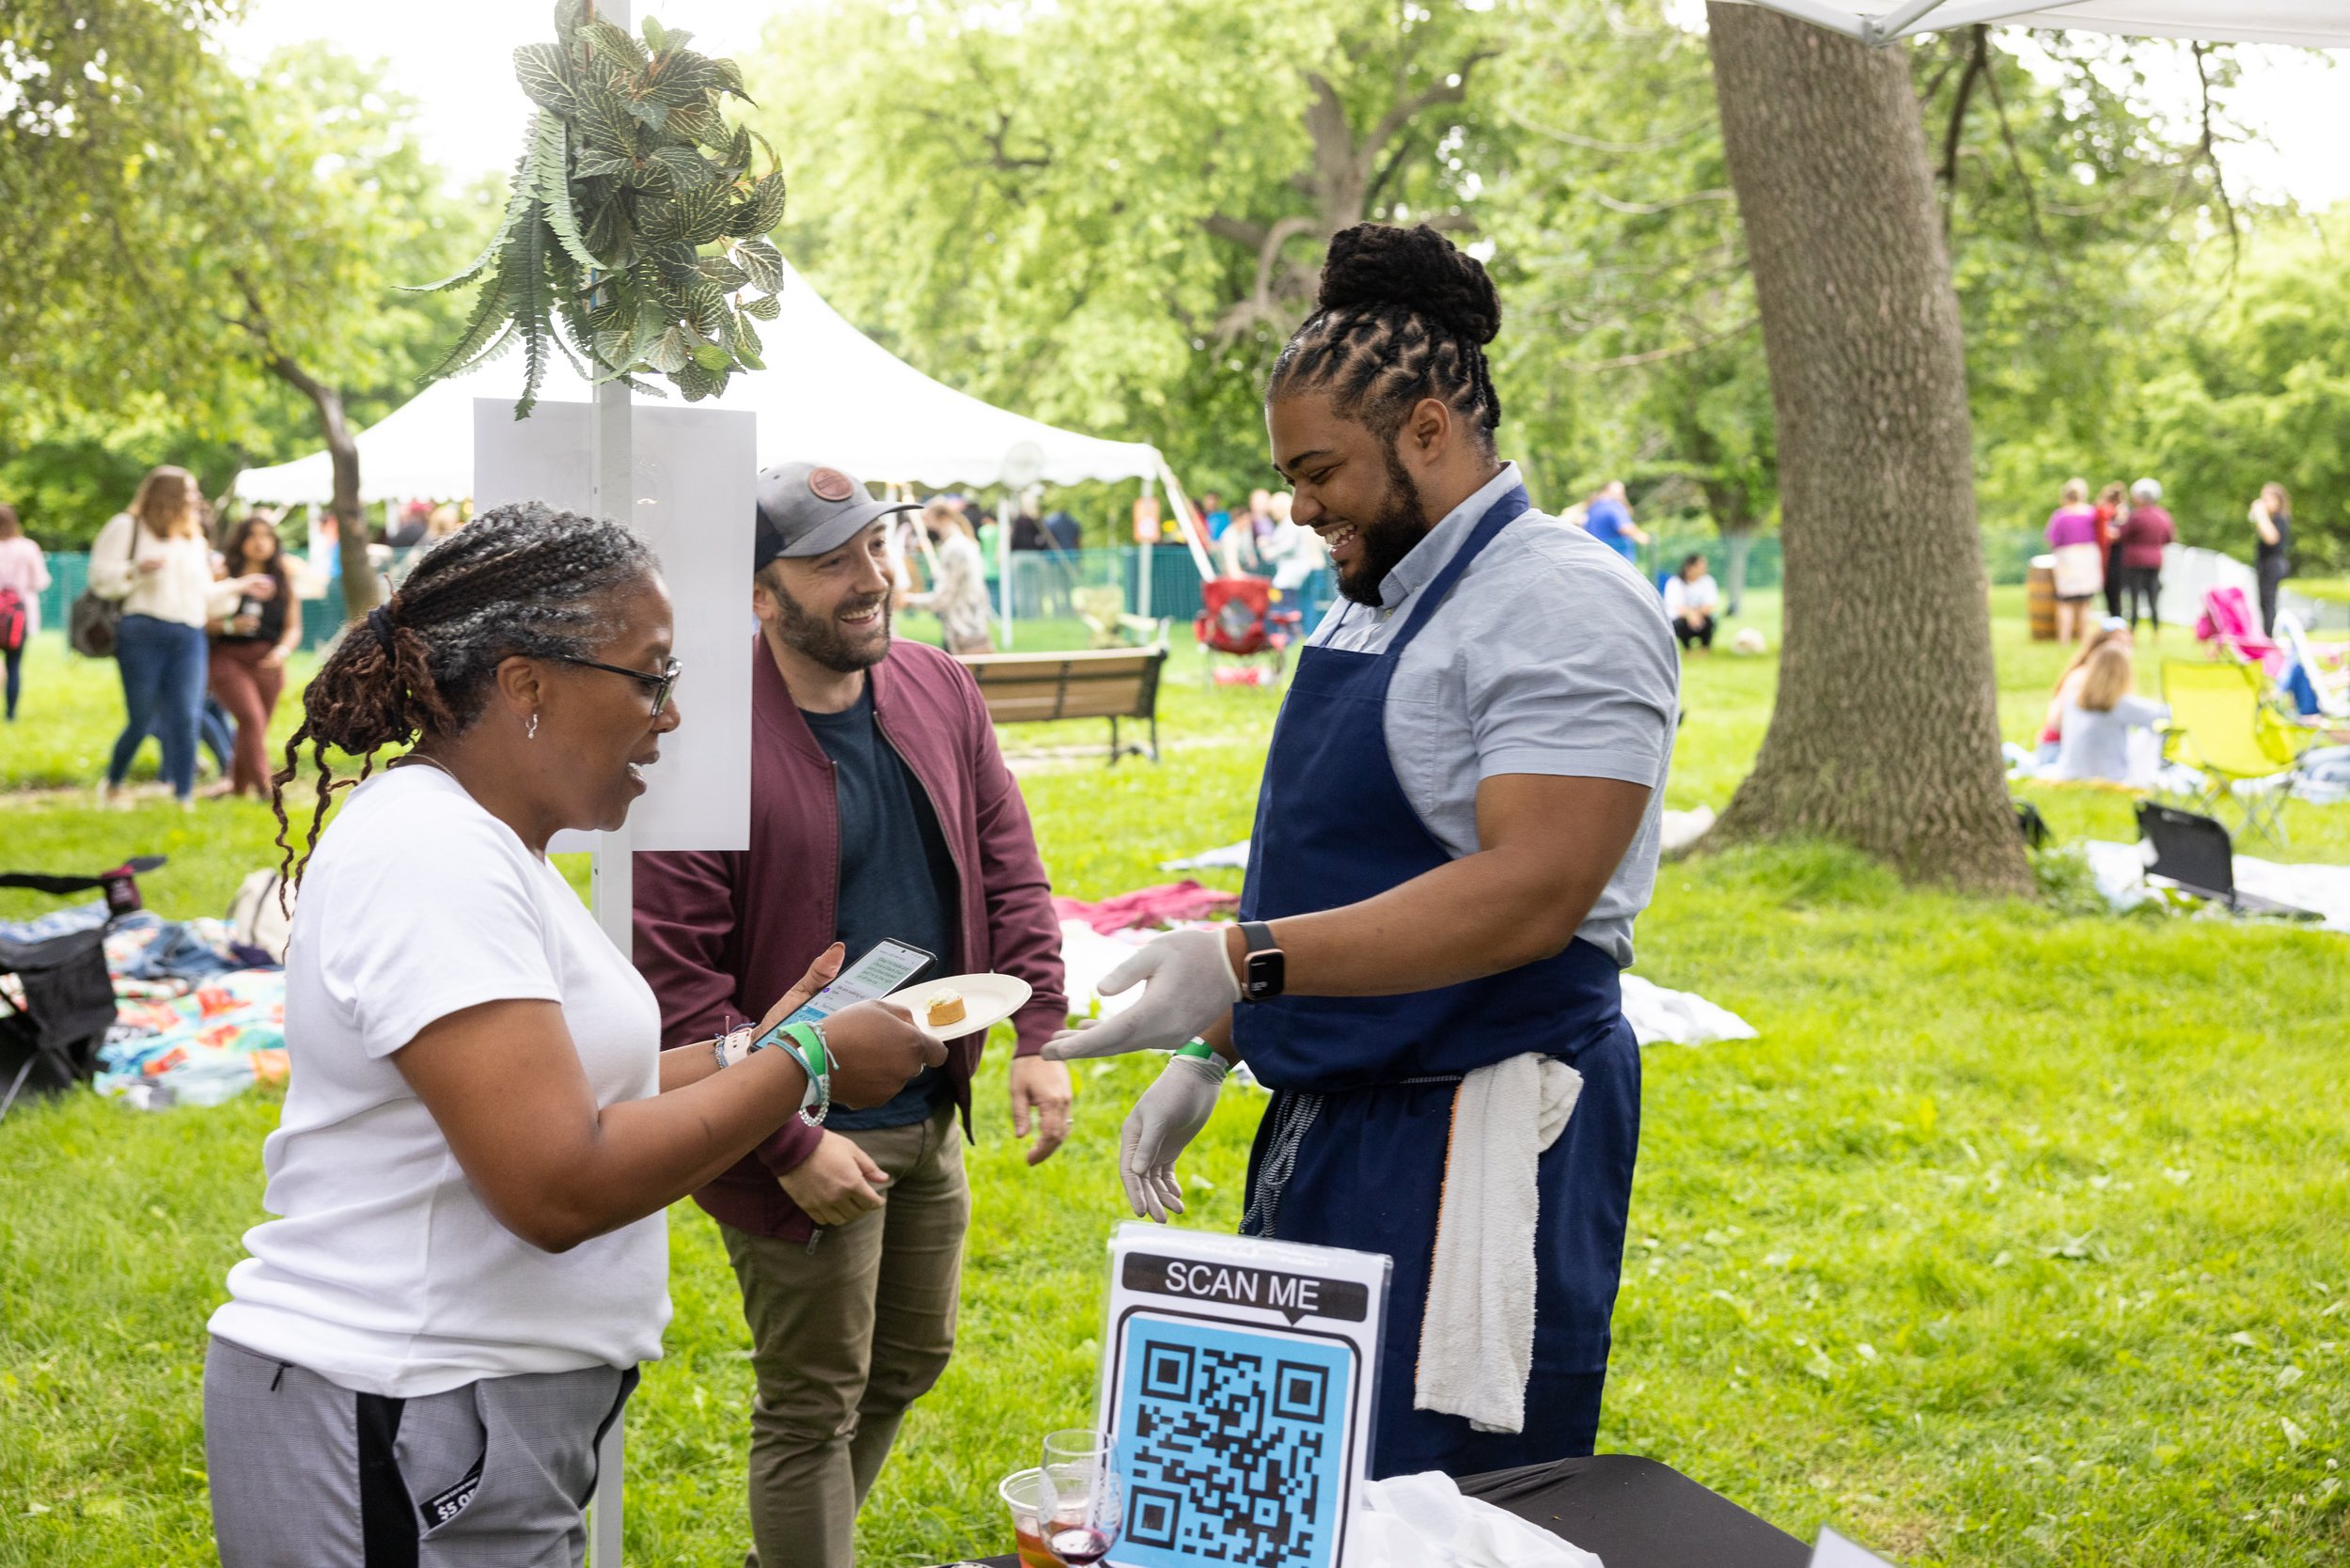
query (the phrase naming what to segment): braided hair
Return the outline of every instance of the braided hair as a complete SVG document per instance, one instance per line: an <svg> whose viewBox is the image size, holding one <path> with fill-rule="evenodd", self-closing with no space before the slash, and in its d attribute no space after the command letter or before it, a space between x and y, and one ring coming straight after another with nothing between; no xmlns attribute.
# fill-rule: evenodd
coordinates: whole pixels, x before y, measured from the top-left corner
<svg viewBox="0 0 2350 1568"><path fill-rule="evenodd" d="M656 572L658 564L643 541L619 524L562 512L536 501L499 507L426 550L391 600L349 629L305 689L305 720L287 744L284 766L272 779L282 874L297 885L314 852L334 791L366 780L373 769L376 751L424 736L446 739L462 733L480 716L500 663L512 656L571 660L593 656L611 592ZM295 865L284 796L306 741L318 774L316 807L299 865ZM328 745L364 760L358 778L337 781L325 758Z"/></svg>
<svg viewBox="0 0 2350 1568"><path fill-rule="evenodd" d="M1498 332L1501 312L1497 293L1482 264L1425 224L1410 228L1366 223L1341 230L1329 243L1315 310L1292 336L1276 363L1266 391L1267 402L1308 389L1329 391L1338 412L1359 418L1386 442L1393 438L1412 406L1426 397L1439 398L1453 409L1490 452L1502 412L1483 349Z"/></svg>

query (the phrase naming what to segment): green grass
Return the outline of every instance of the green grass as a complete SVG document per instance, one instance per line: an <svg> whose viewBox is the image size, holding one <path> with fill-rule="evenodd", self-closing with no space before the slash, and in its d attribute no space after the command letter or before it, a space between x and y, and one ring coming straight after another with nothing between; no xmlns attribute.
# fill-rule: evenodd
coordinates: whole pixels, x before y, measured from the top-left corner
<svg viewBox="0 0 2350 1568"><path fill-rule="evenodd" d="M1799 844L1669 864L1640 931L1640 972L1730 1005L1762 1031L1749 1043L1648 1051L1643 1147L1602 1449L1654 1454L1801 1535L1829 1521L1910 1563L2310 1564L2342 1561L2350 1529L2334 1463L2344 1451L2350 1269L2350 1137L2331 1099L2344 1012L2342 938L2290 930L2101 915L1909 890L1851 854ZM0 1122L0 1564L208 1561L197 1391L204 1319L259 1206L258 1143L275 1118L268 1098L149 1118L81 1095ZM983 1084L962 1348L941 1387L917 1408L861 1525L861 1561L912 1565L1006 1546L992 1483L1029 1457L1037 1435L1090 1410L1107 1229L1121 1214L1111 1165L1117 1121L1149 1070L1122 1062L1080 1071L1077 1138L1033 1172L1009 1137L997 1053ZM1162 879L1156 861L1244 836L1275 703L1269 692L1208 688L1186 651L1165 698L1166 760L1102 767L1098 722L1008 732L1057 886L1088 897ZM676 1323L630 1414L629 1560L695 1565L735 1561L746 1537L739 1483L751 1384L733 1285L711 1224L684 1206L671 1215ZM268 814L226 804L119 814L55 804L0 808L8 864L68 865L147 831L177 857L149 891L169 914L214 909L267 844ZM1725 804L1768 721L1771 661L1693 658L1669 804ZM1234 1227L1258 1096L1233 1094L1187 1163L1197 1225ZM2019 593L1996 596L2005 732L2026 739L2060 655L2022 637ZM2130 837L2125 801L2050 788L2031 792L2064 834ZM2350 859L2350 815L2295 806L2293 858ZM103 688L88 688L71 722L104 732ZM1777 635L1773 603L1750 617Z"/></svg>

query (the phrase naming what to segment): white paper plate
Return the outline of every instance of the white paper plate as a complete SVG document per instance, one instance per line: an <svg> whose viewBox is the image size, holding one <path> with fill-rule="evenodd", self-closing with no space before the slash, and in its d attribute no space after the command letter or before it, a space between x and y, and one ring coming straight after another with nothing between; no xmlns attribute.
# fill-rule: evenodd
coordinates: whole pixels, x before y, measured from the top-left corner
<svg viewBox="0 0 2350 1568"><path fill-rule="evenodd" d="M912 986L890 995L887 999L910 1010L916 1026L937 1040L948 1041L982 1031L1011 1016L1032 997L1031 984L1019 978L1002 974L972 974L941 978ZM927 1022L927 1009L932 1000L946 992L960 992L965 1003L965 1017L949 1024L933 1027Z"/></svg>

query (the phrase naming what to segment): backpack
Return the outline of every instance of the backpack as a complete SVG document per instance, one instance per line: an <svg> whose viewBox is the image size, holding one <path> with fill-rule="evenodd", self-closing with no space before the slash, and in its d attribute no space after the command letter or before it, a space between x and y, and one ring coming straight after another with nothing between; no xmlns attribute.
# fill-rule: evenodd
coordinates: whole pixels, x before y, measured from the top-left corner
<svg viewBox="0 0 2350 1568"><path fill-rule="evenodd" d="M234 942L261 950L282 965L290 933L294 894L274 869L255 870L241 883L227 912ZM284 908L280 903L280 888L284 888Z"/></svg>
<svg viewBox="0 0 2350 1568"><path fill-rule="evenodd" d="M86 589L73 603L70 611L68 631L70 645L78 652L89 658L111 658L116 654L117 630L123 612L120 603L101 597L92 590Z"/></svg>
<svg viewBox="0 0 2350 1568"><path fill-rule="evenodd" d="M0 652L16 652L22 650L26 639L29 619L24 602L19 591L13 588L0 587Z"/></svg>

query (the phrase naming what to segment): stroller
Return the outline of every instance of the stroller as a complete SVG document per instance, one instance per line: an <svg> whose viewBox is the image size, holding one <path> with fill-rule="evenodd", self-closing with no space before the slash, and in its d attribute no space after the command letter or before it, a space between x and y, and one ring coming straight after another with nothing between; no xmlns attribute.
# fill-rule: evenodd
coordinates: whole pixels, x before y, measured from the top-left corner
<svg viewBox="0 0 2350 1568"><path fill-rule="evenodd" d="M1286 648L1301 630L1303 610L1274 608L1280 593L1267 580L1251 576L1214 578L1202 583L1203 608L1194 622L1195 636L1206 650L1244 658L1268 652L1272 655L1271 676L1277 682L1284 664ZM1263 683L1257 669L1214 672L1214 678L1218 684Z"/></svg>
<svg viewBox="0 0 2350 1568"><path fill-rule="evenodd" d="M116 1019L115 996L103 951L104 938L118 921L143 907L135 878L165 864L165 856L142 856L98 874L0 873L0 887L19 887L59 896L102 889L108 914L102 925L25 939L0 936L0 1117L27 1090L55 1093L89 1079L95 1074L97 1055Z"/></svg>

